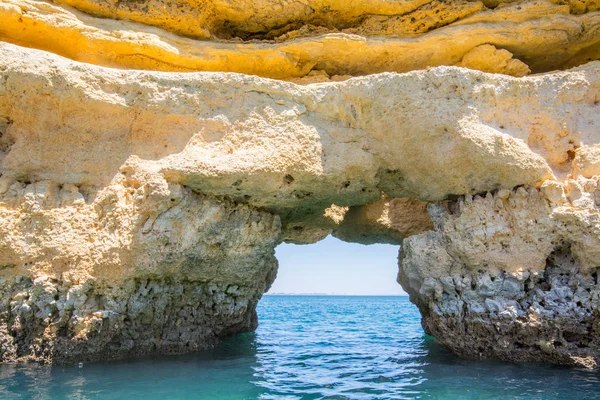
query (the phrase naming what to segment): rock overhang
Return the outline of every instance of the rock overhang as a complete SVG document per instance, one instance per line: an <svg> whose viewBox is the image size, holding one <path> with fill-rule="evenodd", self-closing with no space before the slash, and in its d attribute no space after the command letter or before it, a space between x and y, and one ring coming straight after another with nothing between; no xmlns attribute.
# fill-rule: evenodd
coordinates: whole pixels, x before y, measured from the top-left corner
<svg viewBox="0 0 600 400"><path fill-rule="evenodd" d="M451 67L442 67L402 74L387 73L340 82L304 86L237 74L203 73L186 74L115 70L79 64L39 52L3 44L6 60L3 111L8 122L4 136L12 145L2 158L3 181L48 181L85 187L91 199L115 178L143 182L153 175L204 194L224 197L280 215L285 225L298 231L301 221L314 218L315 224L332 224L322 218L329 206L355 207L380 200L381 196L436 201L523 185L537 187L570 167L569 151L595 138L596 63L568 72L517 79ZM575 132L564 131L546 135L539 132L541 117L546 125L576 125L582 117L590 122ZM48 63L32 63L37 56L49 59ZM527 106L512 109L519 101ZM69 157L61 155L68 147Z"/></svg>
<svg viewBox="0 0 600 400"><path fill-rule="evenodd" d="M169 71L199 71L238 72L282 79L304 78L305 83L389 71L402 72L442 65L461 65L492 72L522 75L532 71L537 73L573 67L599 58L600 13L594 1L560 4L539 0L486 6L480 2L453 1L379 2L378 6L364 2L359 6L334 2L344 12L333 12L332 17L323 19L319 28L306 31L293 29L295 25L307 26L310 21L293 14L266 12L279 2L213 2L191 3L178 1L122 2L65 0L55 4L33 0L4 0L0 12L4 22L0 30L0 39L21 45L47 50L79 61L114 67ZM262 29L270 29L278 18L294 20L280 26L282 35L278 40L235 40L236 27L228 23L222 28L214 28L210 24L221 17L247 25L248 33L252 37L252 16ZM349 13L358 14L357 27L344 29L348 23L335 23ZM306 2L286 2L285 10L307 6ZM219 12L205 13L203 6L220 8ZM232 8L245 16L228 18ZM389 8L387 13L372 13L379 7ZM321 8L331 14L331 5L320 4ZM205 33L193 34L184 30L195 28ZM180 14L170 16L171 10ZM88 12L83 13L69 6ZM285 33L285 26L292 30Z"/></svg>

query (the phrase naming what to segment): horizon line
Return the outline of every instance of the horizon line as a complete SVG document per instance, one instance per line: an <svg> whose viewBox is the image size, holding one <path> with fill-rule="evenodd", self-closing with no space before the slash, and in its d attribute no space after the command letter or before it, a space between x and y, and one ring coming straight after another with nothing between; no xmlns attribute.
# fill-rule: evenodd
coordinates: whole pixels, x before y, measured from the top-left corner
<svg viewBox="0 0 600 400"><path fill-rule="evenodd" d="M264 296L371 296L376 297L374 296L385 297L385 296L392 297L409 297L409 294L359 294L337 293L265 293Z"/></svg>

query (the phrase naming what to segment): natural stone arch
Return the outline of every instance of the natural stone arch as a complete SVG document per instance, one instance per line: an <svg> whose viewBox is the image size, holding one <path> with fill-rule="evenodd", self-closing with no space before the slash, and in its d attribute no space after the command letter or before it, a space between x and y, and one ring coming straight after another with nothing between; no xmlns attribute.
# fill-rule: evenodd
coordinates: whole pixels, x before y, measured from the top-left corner
<svg viewBox="0 0 600 400"><path fill-rule="evenodd" d="M309 87L234 74L169 74L101 69L30 49L0 43L0 116L2 141L0 191L0 257L2 293L0 331L2 360L63 360L117 357L127 354L180 352L203 348L222 336L256 327L254 305L273 280L276 267L273 249L281 240L311 242L331 232L352 241L403 241L399 279L423 313L426 330L461 354L496 340L481 356L587 363L598 357L595 266L598 243L596 193L599 64L594 62L573 70L519 79L450 67L400 74L383 74ZM569 306L560 320L522 306L551 300L552 288L574 293L555 298ZM529 319L539 314L541 342L505 341L536 325ZM547 268L557 281L548 288L540 273ZM587 332L569 331L584 320ZM579 304L568 303L581 288ZM541 311L560 313L560 304ZM454 340L466 331L471 341ZM514 344L527 347L512 351Z"/></svg>

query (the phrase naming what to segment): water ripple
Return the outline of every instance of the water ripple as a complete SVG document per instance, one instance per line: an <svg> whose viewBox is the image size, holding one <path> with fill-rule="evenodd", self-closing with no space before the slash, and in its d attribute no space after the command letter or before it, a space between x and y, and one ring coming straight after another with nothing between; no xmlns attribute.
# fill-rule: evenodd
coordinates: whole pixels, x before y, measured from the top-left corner
<svg viewBox="0 0 600 400"><path fill-rule="evenodd" d="M350 400L377 399L554 399L568 400L600 398L600 373L585 370L534 364L519 364L458 359L423 333L417 309L402 297L266 296L259 305L260 328L255 332L231 338L212 351L184 356L158 357L67 367L54 367L31 365L0 365L0 399L78 399L190 399L231 400L248 399L279 400L346 399Z"/></svg>
<svg viewBox="0 0 600 400"><path fill-rule="evenodd" d="M423 379L418 375L420 364L410 362L419 357L415 352L420 347L423 336L418 315L406 299L379 297L376 302L372 297L287 297L271 296L261 303L261 325L256 334L257 344L278 351L257 353L257 370L263 378L256 384L270 390L268 396L278 395L282 396L297 395L303 398L345 398L349 399L406 398L405 390L423 383ZM298 322L290 316L302 309L302 331L297 330ZM290 361L294 365L295 379L281 378L289 372ZM303 385L309 381L312 389L308 392Z"/></svg>

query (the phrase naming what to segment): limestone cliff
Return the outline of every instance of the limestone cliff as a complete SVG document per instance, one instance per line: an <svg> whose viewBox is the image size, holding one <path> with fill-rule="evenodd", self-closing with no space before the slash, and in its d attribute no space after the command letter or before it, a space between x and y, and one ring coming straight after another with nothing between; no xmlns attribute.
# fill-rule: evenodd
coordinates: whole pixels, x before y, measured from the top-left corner
<svg viewBox="0 0 600 400"><path fill-rule="evenodd" d="M351 2L323 0L277 2L156 0L141 2L1 0L0 5L0 237L0 361L72 361L151 353L177 353L207 348L223 336L256 328L255 305L276 276L275 246L280 242L313 243L331 234L355 243L401 243L399 280L421 310L425 330L461 355L592 365L600 359L597 264L600 241L598 180L600 169L600 45L600 13L596 2L495 2L366 0Z"/></svg>

